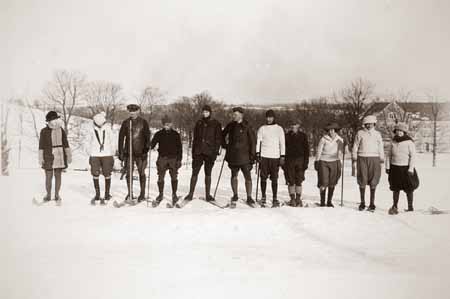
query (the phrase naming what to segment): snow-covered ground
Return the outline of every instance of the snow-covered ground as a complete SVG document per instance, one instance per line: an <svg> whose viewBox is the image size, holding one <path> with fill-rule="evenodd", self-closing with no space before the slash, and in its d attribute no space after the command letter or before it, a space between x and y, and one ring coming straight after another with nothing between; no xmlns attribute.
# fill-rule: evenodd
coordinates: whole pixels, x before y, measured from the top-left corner
<svg viewBox="0 0 450 299"><path fill-rule="evenodd" d="M378 193L377 213L358 212L354 209L358 200L357 189L353 178L346 176L344 207L329 208L309 208L251 209L241 204L236 210L221 210L196 199L183 209L149 208L144 205L119 209L88 205L92 194L91 179L87 172L68 171L63 178L63 204L60 208L53 205L38 207L31 205L31 197L43 194L43 175L39 169L16 171L14 175L0 179L2 193L1 226L2 246L0 250L2 270L1 298L290 298L448 298L450 287L447 282L450 274L450 215L429 215L425 212L430 206L449 211L449 166L432 169L424 162L419 168L423 185L416 193L417 212L388 216L386 212L390 204L390 194L384 177ZM317 200L316 180L314 171L308 171L305 186L305 197L309 202ZM225 203L230 196L229 171L226 167L217 198ZM126 192L124 184L115 175L113 183L113 195L119 200ZM188 188L190 169L183 168L181 175L180 194L185 194ZM152 197L156 194L155 177L152 176ZM281 198L287 201L287 191L282 187ZM196 194L204 193L201 182ZM403 197L400 205L406 206ZM219 168L217 163L214 179Z"/></svg>
<svg viewBox="0 0 450 299"><path fill-rule="evenodd" d="M335 192L335 209L311 207L318 198L315 172L308 169L304 189L304 197L310 208L251 209L241 203L236 210L222 210L196 199L183 209L166 209L164 204L154 209L142 205L117 209L111 206L89 206L93 191L90 173L70 169L63 175L62 206L57 208L53 202L40 208L31 204L33 196L42 197L44 190L43 172L34 164L12 170L12 176L0 178L2 206L0 210L0 266L0 298L184 298L441 298L450 297L450 214L430 215L427 211L431 206L444 211L450 211L450 155L439 155L439 167L431 168L431 155L420 155L418 168L421 184L415 195L416 212L389 216L387 211L392 201L385 174L377 192L377 211L372 213L357 211L358 189L347 163L344 187L344 206L339 208L340 190ZM231 197L229 169L225 166L218 193L218 200L224 203ZM125 184L116 173L113 178L112 191L115 199L122 199L126 193ZM180 174L180 196L187 193L190 176L190 167L182 167ZM156 195L156 172L152 167L151 180L151 197ZM196 195L203 196L203 174L199 179ZM220 162L216 162L213 175L214 185L220 168ZM280 199L287 200L287 190L283 185L280 189ZM406 207L406 197L402 194L400 205L401 210ZM240 194L244 197L243 178L240 177ZM166 196L171 186L166 182Z"/></svg>

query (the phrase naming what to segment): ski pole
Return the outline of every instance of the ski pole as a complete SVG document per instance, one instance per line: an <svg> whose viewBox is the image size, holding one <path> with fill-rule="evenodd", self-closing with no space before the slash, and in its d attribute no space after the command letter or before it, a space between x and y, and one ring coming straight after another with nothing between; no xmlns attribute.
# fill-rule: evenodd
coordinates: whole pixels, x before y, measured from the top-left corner
<svg viewBox="0 0 450 299"><path fill-rule="evenodd" d="M344 186L344 169L345 155L345 151L346 143L344 140L343 147L342 163L341 178L341 202L340 204L341 208L343 206L343 202Z"/></svg>
<svg viewBox="0 0 450 299"><path fill-rule="evenodd" d="M133 164L134 162L132 158L132 120L130 117L129 134L129 160L129 199L131 203L133 200Z"/></svg>
<svg viewBox="0 0 450 299"><path fill-rule="evenodd" d="M148 174L147 191L147 195L146 200L147 208L149 204L150 194L150 178L151 162L151 149L149 150L149 154L148 165L149 163L148 170Z"/></svg>
<svg viewBox="0 0 450 299"><path fill-rule="evenodd" d="M257 203L258 199L258 189L259 185L260 169L260 161L259 163L257 159L256 164L256 172L257 176L256 187L256 193L255 200ZM259 144L259 160L261 157L261 141Z"/></svg>
<svg viewBox="0 0 450 299"><path fill-rule="evenodd" d="M216 186L214 192L214 199L216 198L216 194L218 189L219 183L221 178L224 165L225 161L225 157L224 155L220 170L219 175Z"/></svg>

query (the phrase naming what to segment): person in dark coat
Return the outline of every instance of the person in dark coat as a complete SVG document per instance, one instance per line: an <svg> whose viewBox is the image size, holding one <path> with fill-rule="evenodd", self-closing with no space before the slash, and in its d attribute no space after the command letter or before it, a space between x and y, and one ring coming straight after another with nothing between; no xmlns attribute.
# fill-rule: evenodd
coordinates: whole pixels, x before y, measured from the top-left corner
<svg viewBox="0 0 450 299"><path fill-rule="evenodd" d="M164 116L162 120L163 128L155 134L151 142L151 149L154 149L158 144L158 158L156 163L158 174L158 186L159 194L153 203L153 206L156 206L163 200L164 182L165 175L168 169L171 178L172 196L172 202L174 207L178 199L177 193L178 181L178 170L182 164L182 146L180 134L172 129L172 121L168 116Z"/></svg>
<svg viewBox="0 0 450 299"><path fill-rule="evenodd" d="M300 130L300 124L296 123L292 123L290 130L286 134L285 140L286 144L286 161L283 168L287 184L288 184L288 191L290 198L288 205L295 207L302 207L303 203L301 198L302 192L302 183L305 179L305 172L308 167L309 161L309 155L310 151L308 139L305 133Z"/></svg>
<svg viewBox="0 0 450 299"><path fill-rule="evenodd" d="M132 103L127 106L127 108L130 117L123 121L119 132L118 143L118 155L120 160L125 164L126 170L127 186L130 194L131 194L130 177L129 169L131 164L132 165L136 164L139 175L140 187L140 194L137 201L139 202L145 199L146 176L145 171L147 164L148 152L150 148L150 131L148 123L146 120L139 116L140 110L140 106ZM132 161L129 161L130 123L132 128L131 136L132 142ZM132 202L134 200L127 197L128 200Z"/></svg>
<svg viewBox="0 0 450 299"><path fill-rule="evenodd" d="M225 158L231 171L231 184L233 195L231 202L231 207L235 207L238 196L238 180L237 175L241 170L245 178L245 185L247 196L247 201L250 205L255 203L251 196L252 192L252 181L250 172L256 159L256 138L254 130L244 118L244 110L240 107L235 107L233 110L233 121L228 124L222 132L223 140L223 146L226 150L226 154Z"/></svg>
<svg viewBox="0 0 450 299"><path fill-rule="evenodd" d="M386 173L388 174L388 178L390 189L393 193L393 204L388 213L392 215L398 214L398 204L400 191L404 191L407 196L408 207L407 211L414 211L413 204L413 193L420 183L415 169L416 157L415 145L412 139L408 134L408 125L404 123L398 123L394 129L394 136L387 155L386 166Z"/></svg>
<svg viewBox="0 0 450 299"><path fill-rule="evenodd" d="M43 200L46 201L51 201L51 195L53 175L55 178L55 196L54 198L57 203L61 202L60 192L62 177L62 170L68 167L72 160L71 150L68 142L66 133L62 127L63 123L56 111L51 111L47 113L46 118L47 126L41 130L39 138L39 164L44 169L46 177L46 195Z"/></svg>
<svg viewBox="0 0 450 299"><path fill-rule="evenodd" d="M205 199L208 201L212 201L216 200L210 195L211 185L211 175L214 164L219 152L222 140L222 131L221 124L216 120L211 117L212 111L211 107L209 105L205 105L202 109L202 113L203 117L197 121L194 130L192 152L192 176L191 176L189 193L185 198L185 200L192 200L198 177L198 175L203 164L204 164L205 182Z"/></svg>

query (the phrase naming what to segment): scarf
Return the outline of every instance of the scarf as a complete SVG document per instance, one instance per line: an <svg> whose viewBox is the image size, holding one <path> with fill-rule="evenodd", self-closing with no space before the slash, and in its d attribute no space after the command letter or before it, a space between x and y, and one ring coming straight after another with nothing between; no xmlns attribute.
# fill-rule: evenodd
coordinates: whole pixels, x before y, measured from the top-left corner
<svg viewBox="0 0 450 299"><path fill-rule="evenodd" d="M94 127L94 133L95 131L96 138L100 146L100 151L101 153L104 149L105 137L105 130L102 131L102 141L100 141L100 138L97 130Z"/></svg>
<svg viewBox="0 0 450 299"><path fill-rule="evenodd" d="M399 143L403 141L412 140L412 138L406 134L404 134L404 135L400 137L400 136L395 135L393 138L394 141L398 143Z"/></svg>

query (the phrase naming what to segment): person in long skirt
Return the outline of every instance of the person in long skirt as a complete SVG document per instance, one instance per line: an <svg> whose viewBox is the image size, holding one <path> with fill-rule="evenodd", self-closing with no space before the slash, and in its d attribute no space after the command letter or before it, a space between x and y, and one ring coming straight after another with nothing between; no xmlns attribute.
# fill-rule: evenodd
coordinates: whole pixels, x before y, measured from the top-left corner
<svg viewBox="0 0 450 299"><path fill-rule="evenodd" d="M63 123L56 111L51 111L47 113L46 118L47 126L41 130L39 138L39 164L44 169L46 177L45 183L46 187L46 196L44 197L44 201L51 201L51 196L53 176L55 179L55 200L58 204L61 203L60 191L62 179L62 170L68 167L72 160L72 156L66 133L63 128Z"/></svg>
<svg viewBox="0 0 450 299"><path fill-rule="evenodd" d="M342 138L336 133L339 129L339 125L335 123L330 123L324 128L326 133L320 140L318 146L314 165L315 169L318 173L318 187L320 191L320 206L334 207L332 200L335 187L337 184L341 175L341 161L344 148L344 143ZM328 196L326 196L326 191L328 188ZM325 205L326 198L327 200Z"/></svg>
<svg viewBox="0 0 450 299"><path fill-rule="evenodd" d="M393 204L388 213L392 215L398 214L398 204L400 191L404 191L407 197L408 207L407 211L413 211L413 192L418 186L418 178L415 169L416 154L415 145L412 139L408 134L408 126L404 123L398 123L394 129L394 136L390 145L390 146L386 161L386 173L388 174L388 178L390 189L393 193Z"/></svg>

